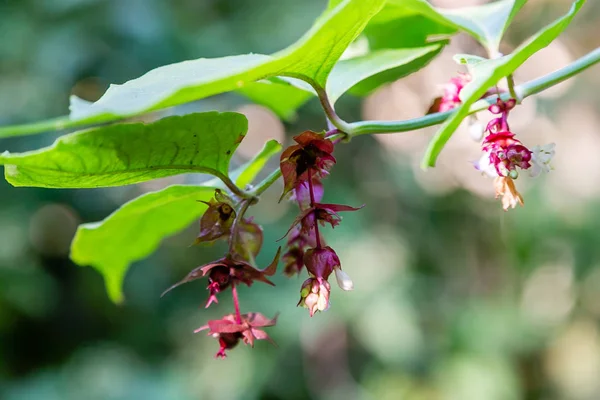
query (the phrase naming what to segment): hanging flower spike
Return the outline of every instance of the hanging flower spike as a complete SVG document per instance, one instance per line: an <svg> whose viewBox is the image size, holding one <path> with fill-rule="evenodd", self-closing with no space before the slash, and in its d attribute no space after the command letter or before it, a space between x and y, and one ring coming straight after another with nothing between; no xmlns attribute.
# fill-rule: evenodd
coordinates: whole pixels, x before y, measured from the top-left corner
<svg viewBox="0 0 600 400"><path fill-rule="evenodd" d="M281 248L279 248L275 257L271 264L266 268L262 270L258 270L245 261L240 261L225 257L214 262L194 269L183 279L166 290L161 296L175 288L183 284L203 277L208 275L209 284L207 288L209 291L209 298L205 307L209 307L212 302L218 303L216 295L229 287L230 285L243 283L248 286L252 285L254 281L259 281L275 286L267 277L275 274L281 250Z"/></svg>
<svg viewBox="0 0 600 400"><path fill-rule="evenodd" d="M503 209L515 208L517 204L524 205L523 198L516 188L514 181L519 175L519 169L530 171L530 175L534 177L538 175L543 171L548 173L551 169L550 162L555 152L553 143L545 146L535 146L532 151L527 148L510 130L508 119L509 112L515 107L516 101L512 99L505 102L498 98L496 103L489 107L490 112L500 116L489 121L486 129L489 133L482 143L482 156L479 161L475 163L475 168L490 176L495 178L494 185L496 198L501 198Z"/></svg>
<svg viewBox="0 0 600 400"><path fill-rule="evenodd" d="M236 215L233 202L227 195L223 194L221 190L216 189L214 198L207 202L199 201L209 206L200 221L200 232L194 243L197 244L204 242L210 242L229 235L233 223Z"/></svg>
<svg viewBox="0 0 600 400"><path fill-rule="evenodd" d="M233 314L226 315L221 320L211 320L205 325L195 330L194 334L209 329L208 335L219 339L220 350L216 353L215 358L224 358L227 356L226 351L236 346L240 339L246 344L254 345L254 340L268 340L275 344L265 332L259 328L272 326L276 325L277 315L273 319L269 319L259 313L250 313L241 315L241 322L236 321L236 316Z"/></svg>
<svg viewBox="0 0 600 400"><path fill-rule="evenodd" d="M307 182L309 178L309 168L312 172L311 176L320 178L324 178L328 173L329 169L337 162L332 154L335 145L329 139L325 139L323 135L310 131L306 131L293 138L299 144L288 147L282 154L280 161L280 167L284 181L284 189L281 199L296 187L303 182Z"/></svg>

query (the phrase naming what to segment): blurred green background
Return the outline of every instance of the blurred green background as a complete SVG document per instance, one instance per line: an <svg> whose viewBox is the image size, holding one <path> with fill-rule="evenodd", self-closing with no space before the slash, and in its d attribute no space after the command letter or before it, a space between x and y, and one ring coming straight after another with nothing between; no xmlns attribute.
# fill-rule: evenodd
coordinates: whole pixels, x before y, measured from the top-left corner
<svg viewBox="0 0 600 400"><path fill-rule="evenodd" d="M366 206L361 212L346 214L340 227L324 233L355 283L354 292L343 292L332 284L331 309L310 319L306 310L295 307L302 280L275 276L276 288L260 284L240 290L242 312L258 311L270 316L281 311L278 325L268 331L279 347L260 341L254 349L239 345L224 362L211 359L218 347L216 340L191 332L206 321L231 312L231 304L224 295L220 304L204 311L205 282L192 282L160 299L160 293L195 267L221 256L226 244L188 248L197 233L198 224L165 241L159 252L131 267L125 282L126 303L120 307L108 302L101 277L93 269L74 266L68 259L68 246L78 223L102 219L122 203L142 193L175 182L198 182L204 177L185 176L120 188L96 190L50 190L15 188L0 182L0 398L8 400L97 399L450 399L454 400L567 399L599 399L600 391L600 76L597 68L534 99L528 99L511 116L511 125L527 145L557 142L556 170L542 180L518 180L527 207L504 213L492 196L492 182L480 176L468 161L478 159L478 146L463 129L452 139L435 170L424 173L416 165L433 130L358 138L337 149L338 165L326 181L326 201ZM198 57L215 57L248 52L269 53L287 46L303 34L327 4L321 0L0 0L0 125L25 122L66 114L70 93L96 101L111 82L122 83L160 65ZM470 39L459 34L437 60L419 73L380 89L367 99L343 98L337 109L347 119L400 119L422 115L441 84L458 71L451 54L481 52ZM229 93L167 111L181 113L213 109L242 111L250 119L250 132L233 163L242 163L271 136L289 144L291 136L305 129L324 129L323 117L316 100L303 107L294 123L284 125L269 111ZM565 35L526 64L515 77L520 82L557 69L600 45L600 3L590 0ZM269 262L296 209L289 204L277 204L281 186L271 188L251 212L265 228L265 244L258 263ZM508 33L505 52L568 8L567 0L530 0ZM57 133L2 140L0 150L22 151L48 145ZM447 7L478 4L484 1L438 0L434 4Z"/></svg>

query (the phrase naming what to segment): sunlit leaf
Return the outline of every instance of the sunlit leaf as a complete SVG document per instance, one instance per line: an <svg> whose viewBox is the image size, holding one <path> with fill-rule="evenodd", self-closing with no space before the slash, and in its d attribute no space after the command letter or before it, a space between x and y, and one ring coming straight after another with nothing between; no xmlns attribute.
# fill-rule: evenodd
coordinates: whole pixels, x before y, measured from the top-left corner
<svg viewBox="0 0 600 400"><path fill-rule="evenodd" d="M111 85L105 94L94 104L74 104L69 121L59 120L60 128L70 128L94 123L105 122L185 103L221 93L238 89L249 83L272 76L289 76L315 82L323 87L332 68L349 44L358 36L370 19L374 15L383 7L385 0L345 0L335 8L327 11L318 19L310 30L294 44L283 50L270 56L255 54L242 55L211 59L197 59L159 67L138 78L119 85ZM16 133L29 134L44 130L57 122L22 126L0 128L0 137L15 135Z"/></svg>
<svg viewBox="0 0 600 400"><path fill-rule="evenodd" d="M417 48L379 50L363 56L340 61L334 68L327 85L327 92L331 101L335 103L345 92L349 91L354 95L366 95L383 84L396 80L422 68L437 55L442 48L439 44L425 47Z"/></svg>
<svg viewBox="0 0 600 400"><path fill-rule="evenodd" d="M163 239L180 231L201 217L207 206L197 200L207 201L213 197L215 188L223 188L219 182L212 181L202 186L174 185L161 190L143 195L125 204L102 221L80 225L71 246L71 260L82 266L92 266L101 273L105 280L109 297L116 302L123 300L122 285L126 272L131 264L146 257L157 249ZM272 139L252 160L231 174L235 179L236 184L242 187L252 182L261 171L269 158L280 150L281 146Z"/></svg>
<svg viewBox="0 0 600 400"><path fill-rule="evenodd" d="M562 31L566 29L585 2L585 0L577 0L573 4L569 12L558 20L544 28L509 55L495 59L483 61L473 65L471 71L474 79L462 90L461 95L462 104L442 126L430 143L423 161L423 167L434 166L439 153L463 120L469 113L470 106L483 96L488 89L494 85L501 79L511 74L531 56L548 45L559 36Z"/></svg>
<svg viewBox="0 0 600 400"><path fill-rule="evenodd" d="M0 157L0 164L5 164L5 178L14 186L31 186L53 188L89 188L125 185L188 172L208 173L218 176L227 174L230 158L247 131L247 119L243 114L209 112L179 116L168 117L151 124L120 124L102 127L66 135L60 138L50 147L25 153L3 153Z"/></svg>
<svg viewBox="0 0 600 400"><path fill-rule="evenodd" d="M293 120L296 115L296 110L312 97L315 96L314 91L304 89L294 85L289 81L278 78L273 78L247 84L236 91L243 95L255 103L262 105L270 109L281 118L287 121Z"/></svg>
<svg viewBox="0 0 600 400"><path fill-rule="evenodd" d="M424 0L389 0L390 6L396 6L400 8L411 10L419 13L434 21L468 33L474 37L483 45L487 48L489 52L495 55L498 50L500 42L504 33L512 20L526 2L526 0L503 0L479 6L468 7L455 9L443 9L434 7Z"/></svg>

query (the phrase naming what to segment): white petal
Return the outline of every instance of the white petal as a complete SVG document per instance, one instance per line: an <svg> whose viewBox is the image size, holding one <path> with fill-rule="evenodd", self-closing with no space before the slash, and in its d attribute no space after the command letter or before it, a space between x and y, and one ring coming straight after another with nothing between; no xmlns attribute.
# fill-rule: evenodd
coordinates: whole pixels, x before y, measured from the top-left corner
<svg viewBox="0 0 600 400"><path fill-rule="evenodd" d="M555 153L555 143L552 143L541 146L535 146L532 150L532 156L531 160L532 166L529 171L530 176L534 177L538 176L542 171L547 173L551 171L552 167L550 163Z"/></svg>
<svg viewBox="0 0 600 400"><path fill-rule="evenodd" d="M354 289L353 281L351 279L348 274L341 270L341 268L336 268L335 270L336 280L340 288L345 291L350 291Z"/></svg>
<svg viewBox="0 0 600 400"><path fill-rule="evenodd" d="M488 152L487 152L482 155L482 156L479 161L475 162L474 165L476 169L486 174L491 177L495 177L494 178L499 176L496 169L494 165L490 163L490 156Z"/></svg>
<svg viewBox="0 0 600 400"><path fill-rule="evenodd" d="M482 140L484 133L484 127L482 123L475 119L475 120L471 121L468 127L470 136L473 140L478 142Z"/></svg>

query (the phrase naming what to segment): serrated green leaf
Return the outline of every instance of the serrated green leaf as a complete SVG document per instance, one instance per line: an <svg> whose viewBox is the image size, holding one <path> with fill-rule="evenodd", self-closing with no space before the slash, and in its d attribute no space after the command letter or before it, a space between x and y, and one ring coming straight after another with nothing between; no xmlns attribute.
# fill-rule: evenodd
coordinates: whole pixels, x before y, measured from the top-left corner
<svg viewBox="0 0 600 400"><path fill-rule="evenodd" d="M254 54L234 56L214 59L198 59L159 67L138 78L119 85L111 85L105 94L94 104L75 104L68 122L60 120L61 128L68 128L115 120L163 108L174 106L221 93L238 89L249 83L272 76L288 76L311 81L323 86L331 70L348 45L359 35L371 17L382 8L386 0L345 0L335 8L324 13L307 33L294 44L287 48L270 56ZM34 126L23 126L0 128L0 137L13 135L19 132L31 134L50 125L46 123L39 123Z"/></svg>
<svg viewBox="0 0 600 400"><path fill-rule="evenodd" d="M472 66L472 81L462 89L461 96L462 104L442 126L430 143L423 161L423 168L435 166L435 162L442 149L465 117L469 115L470 106L483 96L487 90L503 78L510 75L530 57L537 52L547 46L565 30L584 4L586 0L576 0L568 13L543 29L515 50L512 54L499 58L480 62Z"/></svg>
<svg viewBox="0 0 600 400"><path fill-rule="evenodd" d="M5 164L5 178L15 186L31 186L53 188L88 188L126 185L188 172L210 173L216 176L228 174L229 159L248 130L246 116L236 113L209 112L169 117L150 124L118 124L79 132L63 136L48 148L24 153L3 153L0 157L0 164Z"/></svg>
<svg viewBox="0 0 600 400"><path fill-rule="evenodd" d="M207 201L213 196L215 188L223 188L220 182L212 181L202 186L174 185L158 191L145 194L125 204L102 221L80 225L71 245L71 259L80 266L91 266L100 272L105 280L109 297L117 303L123 300L122 285L125 274L131 264L146 257L157 249L163 239L180 231L199 218L200 218L207 206L197 200ZM249 162L231 173L232 178L238 186L243 187L252 182L261 171L270 157L281 149L281 145L274 140L269 140L258 154Z"/></svg>

